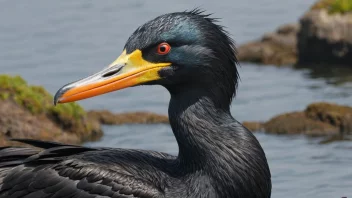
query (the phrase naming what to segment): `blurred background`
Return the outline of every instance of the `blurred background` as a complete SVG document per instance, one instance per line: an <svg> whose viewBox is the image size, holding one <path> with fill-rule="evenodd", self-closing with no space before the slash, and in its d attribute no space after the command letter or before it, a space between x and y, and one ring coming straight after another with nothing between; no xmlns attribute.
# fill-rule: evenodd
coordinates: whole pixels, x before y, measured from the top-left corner
<svg viewBox="0 0 352 198"><path fill-rule="evenodd" d="M351 26L351 22L340 28L344 35L338 37L339 26L332 32L333 38L324 38L330 41L332 47L316 38L306 38L301 31L302 25L312 24L320 28L319 20L316 25L312 20L320 17L333 17L329 22L339 24L344 22L344 17L351 17L347 10L340 13L329 7L322 14L318 4L316 10L309 11L317 1L313 0L297 0L293 1L263 0L246 1L236 0L208 1L194 0L164 1L160 0L148 1L134 0L122 1L112 0L98 1L86 0L64 1L20 1L0 0L0 74L19 75L30 84L43 86L52 96L63 85L94 73L111 63L122 51L125 43L129 36L137 27L159 15L170 12L189 10L199 7L221 19L220 24L226 26L238 47L241 60L239 68L241 79L237 96L232 105L231 111L236 119L242 122L253 121L255 134L264 148L270 165L273 183L273 198L286 197L317 197L326 198L352 196L352 142L345 139L341 141L326 141L327 137L349 132L343 124L338 125L333 119L342 112L352 113L348 106L352 106L352 63L350 58L346 58L352 49L352 31L342 31ZM103 125L104 135L95 141L83 142L89 146L101 146L150 149L177 154L178 148L169 125L164 123L141 124ZM145 111L166 115L170 97L168 92L160 86L131 88L78 102L86 110L108 110L114 113ZM293 119L283 121L292 122L321 124L327 120L326 124L310 130L309 124L292 129L288 129L281 125L271 131L266 121L283 113L301 111L304 116L292 114ZM295 56L287 61L276 55L288 48L289 54L282 57ZM317 116L309 114L314 110L308 108L313 102L313 107L322 105L323 110L317 110ZM11 126L6 129L4 136L14 136ZM296 46L306 49L320 49L324 52L304 50L297 52ZM342 105L335 108L334 104L319 104L314 106L318 102L327 102ZM4 92L10 88L2 87L0 91ZM3 126L11 122L3 119ZM274 131L285 135L271 134ZM348 0L344 8L352 2ZM298 40L290 40L292 35ZM306 56L316 58L311 60ZM343 118L337 120L342 123ZM333 113L327 112L330 108Z"/></svg>

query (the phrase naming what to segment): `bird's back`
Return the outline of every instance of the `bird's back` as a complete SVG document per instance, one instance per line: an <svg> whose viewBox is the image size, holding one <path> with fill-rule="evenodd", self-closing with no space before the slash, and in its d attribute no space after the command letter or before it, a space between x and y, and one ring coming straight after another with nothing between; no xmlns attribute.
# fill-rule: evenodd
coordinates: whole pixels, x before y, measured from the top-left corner
<svg viewBox="0 0 352 198"><path fill-rule="evenodd" d="M99 197L103 198L116 197L164 197L163 192L165 187L162 181L167 178L165 170L160 170L161 167L166 167L165 163L168 163L173 157L163 153L155 152L120 149L107 149L101 148L95 149L77 146L59 144L35 141L27 142L35 146L41 146L45 150L39 150L35 148L23 148L9 147L0 149L0 198L24 198L71 197L94 198Z"/></svg>

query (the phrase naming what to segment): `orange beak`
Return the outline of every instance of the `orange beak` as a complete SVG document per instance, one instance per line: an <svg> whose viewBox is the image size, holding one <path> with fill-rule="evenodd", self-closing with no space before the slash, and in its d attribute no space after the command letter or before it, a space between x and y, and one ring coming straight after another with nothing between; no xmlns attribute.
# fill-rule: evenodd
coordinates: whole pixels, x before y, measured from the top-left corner
<svg viewBox="0 0 352 198"><path fill-rule="evenodd" d="M64 103L76 101L114 91L133 86L160 79L158 71L165 67L170 66L172 63L152 63L143 59L141 51L138 49L127 55L125 49L122 54L112 63L106 68L99 72L81 80L68 84L59 89L55 95L54 99L54 103Z"/></svg>

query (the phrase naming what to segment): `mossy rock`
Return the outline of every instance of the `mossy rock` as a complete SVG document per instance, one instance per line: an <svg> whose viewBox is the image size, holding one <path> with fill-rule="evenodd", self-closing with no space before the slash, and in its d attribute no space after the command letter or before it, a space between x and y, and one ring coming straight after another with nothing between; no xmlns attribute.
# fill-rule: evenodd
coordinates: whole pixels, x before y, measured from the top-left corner
<svg viewBox="0 0 352 198"><path fill-rule="evenodd" d="M85 115L85 110L76 103L71 103L60 105L55 107L53 104L53 98L43 87L37 86L31 86L26 83L20 76L16 76L0 75L0 99L4 100L9 98L13 98L16 103L25 108L34 114L46 113L51 114L65 114L65 117L69 117L74 119L78 119Z"/></svg>
<svg viewBox="0 0 352 198"><path fill-rule="evenodd" d="M33 115L38 117L43 116L52 121L63 130L72 133L76 134L83 140L88 140L101 135L102 133L100 126L97 122L87 118L87 114L82 107L75 103L62 104L55 106L53 104L53 96L48 93L43 87L37 86L29 86L26 81L19 76L0 75L0 100L5 101L11 101L32 114Z"/></svg>
<svg viewBox="0 0 352 198"><path fill-rule="evenodd" d="M335 134L339 132L339 129L331 124L322 122L322 121L310 119L304 112L291 112L293 113L288 113L276 116L264 124L265 131L268 133L283 134L297 134L318 135L322 135Z"/></svg>
<svg viewBox="0 0 352 198"><path fill-rule="evenodd" d="M330 14L334 14L338 13L343 14L348 12L352 12L352 0L318 0L311 8L311 10L318 10L323 9L327 10Z"/></svg>

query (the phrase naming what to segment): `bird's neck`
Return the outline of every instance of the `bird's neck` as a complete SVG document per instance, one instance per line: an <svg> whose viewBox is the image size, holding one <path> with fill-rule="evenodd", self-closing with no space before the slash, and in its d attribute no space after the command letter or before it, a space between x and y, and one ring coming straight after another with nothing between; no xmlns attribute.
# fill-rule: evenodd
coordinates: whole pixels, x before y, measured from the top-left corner
<svg viewBox="0 0 352 198"><path fill-rule="evenodd" d="M214 160L214 156L224 155L229 153L233 154L232 151L227 152L223 149L233 149L230 147L237 147L236 142L241 141L240 137L235 138L236 132L236 127L241 128L238 132L244 132L242 125L237 122L230 114L229 105L218 105L221 101L215 101L215 98L222 98L213 96L206 90L199 88L194 89L186 88L181 91L177 91L171 92L171 98L169 108L169 115L170 123L177 141L179 148L178 159L182 166L193 170L196 169L203 169L212 160ZM233 128L228 126L233 125Z"/></svg>
<svg viewBox="0 0 352 198"><path fill-rule="evenodd" d="M170 123L179 146L179 154L177 159L178 169L182 171L186 174L200 172L213 178L214 182L223 185L215 185L219 193L222 193L223 197L233 197L238 196L237 192L242 192L245 197L258 197L254 194L268 194L271 188L270 173L266 158L264 152L256 138L245 128L232 117L229 110L229 104L225 105L221 105L214 99L220 96L213 96L205 90L185 88L183 91L170 91L171 95L169 110L169 115ZM256 189L255 193L252 189Z"/></svg>

